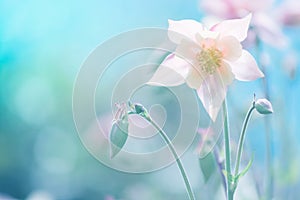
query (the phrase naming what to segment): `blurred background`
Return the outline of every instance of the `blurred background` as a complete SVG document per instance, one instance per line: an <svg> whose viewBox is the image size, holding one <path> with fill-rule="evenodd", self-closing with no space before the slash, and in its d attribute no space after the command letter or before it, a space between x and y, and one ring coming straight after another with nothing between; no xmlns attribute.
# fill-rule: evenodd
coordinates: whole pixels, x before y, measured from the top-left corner
<svg viewBox="0 0 300 200"><path fill-rule="evenodd" d="M253 165L247 176L243 177L238 189L238 199L256 199L263 196L268 187L267 174L272 173L272 191L275 199L297 199L300 195L300 163L299 150L300 140L298 122L300 114L299 100L300 94L299 73L298 73L300 50L300 9L297 0L277 1L243 1L239 0L225 1L217 0L205 1L193 0L189 1L181 0L147 1L134 0L122 1L91 1L80 2L66 0L62 1L28 0L29 1L4 0L0 2L0 172L0 199L27 199L31 200L66 199L103 199L108 200L119 199L138 200L159 199L187 199L184 186L176 165L172 165L159 171L146 174L132 174L120 172L109 168L99 162L85 149L78 136L72 116L72 94L74 82L82 64L92 50L113 36L132 29L146 27L168 27L168 20L193 19L210 24L221 19L241 17L249 11L254 13L251 30L245 45L255 56L266 75L266 80L259 80L249 83L236 81L229 89L228 100L233 141L237 141L243 118L252 100L254 91L259 98L268 97L273 104L274 115L266 117L270 128L268 136L265 132L265 117L255 114L247 132L245 158L254 152L255 156ZM211 176L208 181L201 170L195 150L196 143L182 158L198 199L224 199L224 192L221 186L218 174ZM272 168L266 167L266 148L270 150ZM110 112L110 108L102 108L100 104L101 109Z"/></svg>

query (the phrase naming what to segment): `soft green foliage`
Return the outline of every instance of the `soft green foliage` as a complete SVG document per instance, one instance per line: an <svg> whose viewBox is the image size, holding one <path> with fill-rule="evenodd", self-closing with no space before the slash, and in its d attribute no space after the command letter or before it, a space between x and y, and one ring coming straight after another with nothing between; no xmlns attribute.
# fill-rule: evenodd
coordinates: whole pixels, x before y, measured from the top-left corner
<svg viewBox="0 0 300 200"><path fill-rule="evenodd" d="M125 144L126 141L128 137L128 121L127 116L125 119L119 120L113 124L110 135L110 140L111 154L111 158L114 158L121 150Z"/></svg>
<svg viewBox="0 0 300 200"><path fill-rule="evenodd" d="M216 173L217 166L216 165L216 161L212 152L211 151L208 155L201 159L199 159L199 163L205 182L207 182L210 178L210 177Z"/></svg>

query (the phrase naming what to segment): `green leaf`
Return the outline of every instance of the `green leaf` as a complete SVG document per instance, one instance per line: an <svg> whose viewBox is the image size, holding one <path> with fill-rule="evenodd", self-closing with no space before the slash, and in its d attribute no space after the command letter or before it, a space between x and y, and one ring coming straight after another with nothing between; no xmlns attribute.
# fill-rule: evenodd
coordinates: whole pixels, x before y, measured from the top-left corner
<svg viewBox="0 0 300 200"><path fill-rule="evenodd" d="M208 154L203 158L199 158L199 163L202 173L204 177L205 182L207 182L210 178L216 171L217 170L217 166L215 158L212 152L211 152Z"/></svg>
<svg viewBox="0 0 300 200"><path fill-rule="evenodd" d="M110 134L110 142L111 158L114 158L121 150L125 144L126 141L128 137L128 120L129 119L125 118L124 119L116 121L113 125Z"/></svg>
<svg viewBox="0 0 300 200"><path fill-rule="evenodd" d="M240 173L238 175L236 178L237 180L241 177L245 175L249 170L253 162L254 158L254 154L252 154L252 156L250 160L244 170Z"/></svg>

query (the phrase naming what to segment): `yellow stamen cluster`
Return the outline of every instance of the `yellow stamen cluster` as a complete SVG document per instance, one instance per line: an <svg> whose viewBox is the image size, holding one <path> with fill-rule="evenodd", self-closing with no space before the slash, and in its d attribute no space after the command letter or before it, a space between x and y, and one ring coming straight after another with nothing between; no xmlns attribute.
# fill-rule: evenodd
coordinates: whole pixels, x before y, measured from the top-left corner
<svg viewBox="0 0 300 200"><path fill-rule="evenodd" d="M216 69L220 67L221 65L222 56L222 52L219 50L213 47L209 48L203 48L196 56L196 58L198 62L198 64L201 70L209 74L211 74L215 73Z"/></svg>

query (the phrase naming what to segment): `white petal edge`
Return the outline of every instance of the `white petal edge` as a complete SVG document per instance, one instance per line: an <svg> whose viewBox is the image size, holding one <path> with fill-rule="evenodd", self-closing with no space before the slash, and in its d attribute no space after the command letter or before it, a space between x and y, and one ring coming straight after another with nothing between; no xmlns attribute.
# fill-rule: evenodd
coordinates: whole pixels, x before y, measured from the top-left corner
<svg viewBox="0 0 300 200"><path fill-rule="evenodd" d="M172 20L168 20L169 25L168 32L168 36L171 41L177 44L179 44L183 38L193 40L191 41L195 41L195 35L203 30L203 28L202 24L194 20L182 20L176 21Z"/></svg>
<svg viewBox="0 0 300 200"><path fill-rule="evenodd" d="M219 67L217 72L221 78L222 83L225 87L226 86L230 85L233 81L235 77L233 73L232 72L231 68L229 64L223 61L222 65Z"/></svg>
<svg viewBox="0 0 300 200"><path fill-rule="evenodd" d="M222 52L224 59L232 61L238 60L237 59L241 56L242 52L242 46L238 40L235 37L231 36L227 36L220 39L217 44L218 45L218 49Z"/></svg>
<svg viewBox="0 0 300 200"><path fill-rule="evenodd" d="M199 89L203 81L204 77L203 76L205 75L201 74L200 70L199 70L195 67L194 66L190 66L189 71L189 72L186 78L186 82L189 87L193 89Z"/></svg>
<svg viewBox="0 0 300 200"><path fill-rule="evenodd" d="M201 47L199 45L192 41L184 39L182 39L182 40L178 45L175 51L176 56L183 58L184 60L191 61L195 59L197 53L201 51Z"/></svg>
<svg viewBox="0 0 300 200"><path fill-rule="evenodd" d="M242 51L242 55L237 61L233 62L227 62L230 64L232 71L235 76L236 79L242 81L252 81L256 79L264 77L264 75L259 68L254 58L248 51L244 50Z"/></svg>
<svg viewBox="0 0 300 200"><path fill-rule="evenodd" d="M185 83L185 79L187 76L189 69L188 71L188 66L189 64L184 60L180 58L174 54L169 54L165 59L160 65L152 77L146 84L156 86L167 86L165 87L172 86L177 86Z"/></svg>
<svg viewBox="0 0 300 200"><path fill-rule="evenodd" d="M252 14L251 13L246 16L246 17L239 19L225 20L216 25L211 28L212 31L216 31L219 32L221 37L229 36L233 36L237 38L240 42L246 39L249 26L252 16Z"/></svg>

